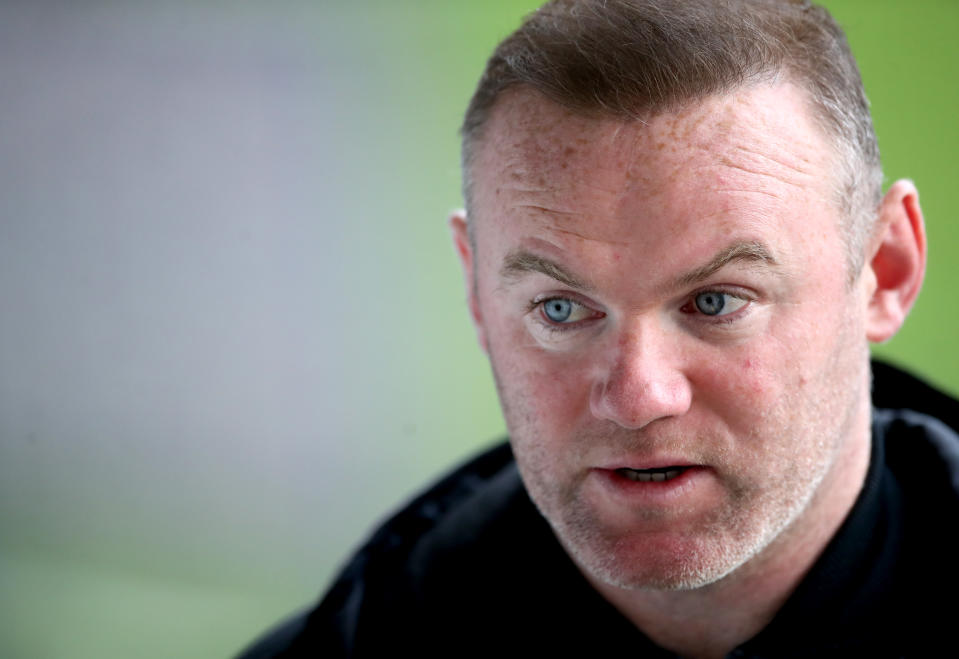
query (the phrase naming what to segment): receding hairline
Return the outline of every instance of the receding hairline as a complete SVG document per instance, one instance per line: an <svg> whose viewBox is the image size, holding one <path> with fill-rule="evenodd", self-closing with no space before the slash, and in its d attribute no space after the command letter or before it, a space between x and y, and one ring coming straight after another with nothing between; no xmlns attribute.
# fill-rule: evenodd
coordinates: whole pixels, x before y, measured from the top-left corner
<svg viewBox="0 0 959 659"><path fill-rule="evenodd" d="M525 83L517 83L503 89L491 107L482 125L476 127L476 131L470 139L470 148L464 148L463 157L464 196L467 210L472 212L472 172L481 150L508 128L502 124L501 116L507 106L518 103L546 104L564 112L566 117L551 121L575 120L620 123L624 126L635 124L645 126L657 119L664 117L678 117L692 109L706 104L715 99L733 99L739 95L764 87L790 86L797 91L802 104L796 109L805 113L805 118L821 137L837 160L843 157L834 135L821 119L811 92L805 84L787 71L772 71L730 88L719 91L678 100L663 108L649 108L630 113L609 112L599 108L572 108L544 94L540 89ZM531 122L539 122L538 115L530 112ZM839 163L833 162L831 166L836 167Z"/></svg>
<svg viewBox="0 0 959 659"><path fill-rule="evenodd" d="M667 128L669 140L677 146L687 142L683 124L689 125L694 132L704 119L696 114L701 112L707 123L713 117L720 119L719 115L702 112L700 108L721 108L727 103L755 103L748 97L753 91L766 89L779 96L782 92L794 94L796 102L787 112L812 130L823 149L816 148L817 155L822 155L821 180L834 181L841 176L841 161L843 156L832 137L816 118L809 92L799 81L780 76L773 78L757 80L728 91L688 100L667 110L646 113L632 117L622 117L599 112L588 113L576 111L557 103L529 85L517 85L504 91L494 106L474 151L470 174L483 171L482 179L493 169L501 169L515 158L522 157L519 149L528 139L556 126L580 127L587 132L591 125L614 125L629 130L663 130L655 127L659 119L665 119L677 128ZM466 196L467 217L474 219L478 216L471 179ZM749 127L749 120L737 116L730 125ZM569 139L569 147L579 150L574 133ZM842 215L841 200L836 199L837 211ZM763 100L756 103L757 108L767 107ZM694 144L698 138L694 136L687 143ZM475 222L468 222L468 228L475 226ZM477 168L482 157L482 170ZM833 192L838 197L839 189Z"/></svg>

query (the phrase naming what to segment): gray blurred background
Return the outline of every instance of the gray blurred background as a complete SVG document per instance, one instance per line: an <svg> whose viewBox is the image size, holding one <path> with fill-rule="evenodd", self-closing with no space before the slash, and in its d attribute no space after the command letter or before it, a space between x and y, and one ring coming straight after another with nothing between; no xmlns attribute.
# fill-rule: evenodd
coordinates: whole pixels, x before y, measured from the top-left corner
<svg viewBox="0 0 959 659"><path fill-rule="evenodd" d="M503 434L492 382L468 323L461 280L445 227L447 213L460 204L457 126L486 55L536 2L152 2L0 2L0 657L228 657L283 614L314 601L345 557L375 522L434 475ZM954 156L959 147L956 123L959 7L953 2L898 3L829 1L859 53L890 178L911 175L919 185L929 225L931 259L927 288L906 331L879 352L958 392L954 260L959 257Z"/></svg>

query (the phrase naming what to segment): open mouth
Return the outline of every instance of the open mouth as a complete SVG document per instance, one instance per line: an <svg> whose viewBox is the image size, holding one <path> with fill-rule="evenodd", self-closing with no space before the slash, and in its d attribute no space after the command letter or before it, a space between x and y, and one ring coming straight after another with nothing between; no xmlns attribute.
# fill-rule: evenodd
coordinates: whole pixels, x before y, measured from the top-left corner
<svg viewBox="0 0 959 659"><path fill-rule="evenodd" d="M616 473L632 481L641 482L663 482L671 480L682 474L687 469L684 467L672 466L670 467L647 469L639 469L623 468L615 469Z"/></svg>

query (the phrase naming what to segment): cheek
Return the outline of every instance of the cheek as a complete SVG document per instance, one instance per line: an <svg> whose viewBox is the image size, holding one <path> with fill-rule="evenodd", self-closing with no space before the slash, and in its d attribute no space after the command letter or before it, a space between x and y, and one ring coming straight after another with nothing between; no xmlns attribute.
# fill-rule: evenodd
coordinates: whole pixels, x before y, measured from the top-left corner
<svg viewBox="0 0 959 659"><path fill-rule="evenodd" d="M739 358L739 372L742 376L739 385L740 390L738 394L752 400L762 396L768 389L768 384L764 381L766 376L764 360L756 355L749 355Z"/></svg>
<svg viewBox="0 0 959 659"><path fill-rule="evenodd" d="M689 372L690 379L701 400L711 406L723 410L737 410L760 407L763 400L774 395L778 384L771 372L776 369L767 356L754 349L750 348L722 355L703 361L704 367Z"/></svg>
<svg viewBox="0 0 959 659"><path fill-rule="evenodd" d="M570 429L588 409L590 383L587 375L572 362L555 355L545 355L533 348L525 353L517 352L512 356L516 376L515 381L522 389L528 400L532 416L531 421L541 428ZM554 432L551 436L562 436L563 432Z"/></svg>
<svg viewBox="0 0 959 659"><path fill-rule="evenodd" d="M504 404L512 414L511 424L534 425L540 429L569 427L588 407L590 388L590 377L587 366L588 360L561 353L552 353L541 348L527 330L521 318L509 316L504 309L497 309L497 314L489 316L499 321L490 325L491 356Z"/></svg>
<svg viewBox="0 0 959 659"><path fill-rule="evenodd" d="M785 358L788 353L771 345L769 350L761 350L755 346L725 353L707 361L707 366L688 372L694 388L694 406L692 410L696 425L709 429L724 428L730 437L746 442L739 450L768 450L769 436L778 436L791 422L793 412L791 403L800 388L801 372Z"/></svg>

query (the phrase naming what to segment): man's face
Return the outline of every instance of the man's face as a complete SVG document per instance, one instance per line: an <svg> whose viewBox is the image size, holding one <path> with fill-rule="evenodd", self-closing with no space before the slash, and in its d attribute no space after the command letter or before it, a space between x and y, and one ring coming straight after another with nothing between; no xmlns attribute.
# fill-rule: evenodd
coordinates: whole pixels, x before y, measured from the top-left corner
<svg viewBox="0 0 959 659"><path fill-rule="evenodd" d="M857 491L863 474L855 472L868 444L868 364L864 329L865 283L849 286L833 182L834 153L810 119L800 92L789 84L750 88L642 123L576 117L529 91L512 91L497 104L472 167L475 251L461 245L465 264L475 273L473 309L481 339L488 350L519 468L530 495L568 551L589 576L622 587L688 588L711 584L758 555L751 565L787 552L810 530L846 512L849 489Z"/></svg>

